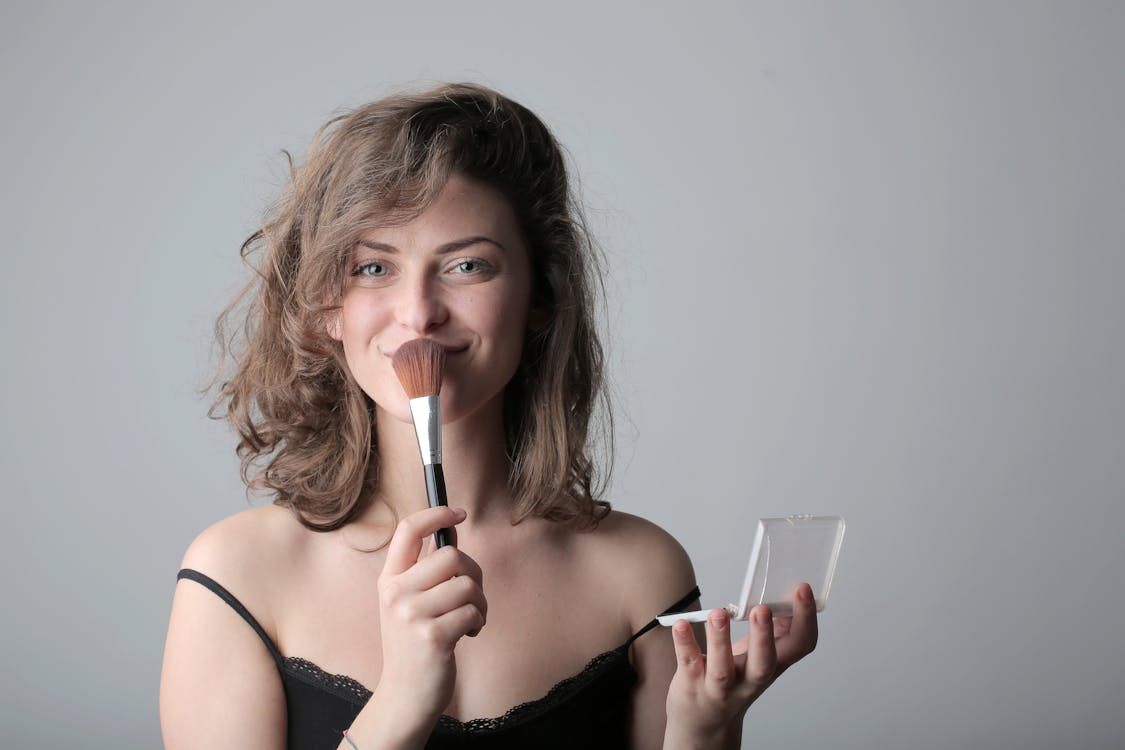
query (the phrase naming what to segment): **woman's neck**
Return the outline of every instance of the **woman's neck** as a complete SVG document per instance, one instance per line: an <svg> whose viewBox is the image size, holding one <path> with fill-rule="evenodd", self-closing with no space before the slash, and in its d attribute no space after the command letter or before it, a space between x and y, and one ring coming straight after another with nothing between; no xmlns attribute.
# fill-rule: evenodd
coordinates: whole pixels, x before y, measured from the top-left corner
<svg viewBox="0 0 1125 750"><path fill-rule="evenodd" d="M463 508L469 513L466 523L471 525L498 520L507 523L511 513L512 501L509 485L509 461L506 455L501 396L476 412L442 428L442 459L449 505ZM385 505L399 518L426 507L427 501L422 465L414 425L375 407L376 447L379 465L379 475L375 505Z"/></svg>

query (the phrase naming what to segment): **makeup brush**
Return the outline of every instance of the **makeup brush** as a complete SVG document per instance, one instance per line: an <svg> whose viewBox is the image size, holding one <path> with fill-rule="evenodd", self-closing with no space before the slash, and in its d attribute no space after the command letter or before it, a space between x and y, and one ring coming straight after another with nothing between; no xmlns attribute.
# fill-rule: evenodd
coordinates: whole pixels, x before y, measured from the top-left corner
<svg viewBox="0 0 1125 750"><path fill-rule="evenodd" d="M441 421L439 394L441 388L446 354L445 349L432 340L423 338L406 342L398 348L392 359L392 366L408 397L423 465L429 506L447 506L447 497L442 466ZM444 528L434 533L435 543L438 548L453 544L451 528Z"/></svg>

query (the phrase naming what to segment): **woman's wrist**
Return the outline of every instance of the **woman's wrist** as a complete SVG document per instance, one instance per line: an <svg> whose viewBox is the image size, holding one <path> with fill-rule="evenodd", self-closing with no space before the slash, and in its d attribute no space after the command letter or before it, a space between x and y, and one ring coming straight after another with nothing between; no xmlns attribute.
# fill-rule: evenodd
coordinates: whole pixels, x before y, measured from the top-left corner
<svg viewBox="0 0 1125 750"><path fill-rule="evenodd" d="M694 727L681 726L671 719L666 726L663 745L663 750L740 750L744 714L740 715L726 726L705 730Z"/></svg>
<svg viewBox="0 0 1125 750"><path fill-rule="evenodd" d="M368 701L347 730L346 738L342 736L339 746L342 750L352 750L353 746L358 750L422 750L432 731L438 717L414 716L413 706L398 706L390 696L381 696L377 687Z"/></svg>

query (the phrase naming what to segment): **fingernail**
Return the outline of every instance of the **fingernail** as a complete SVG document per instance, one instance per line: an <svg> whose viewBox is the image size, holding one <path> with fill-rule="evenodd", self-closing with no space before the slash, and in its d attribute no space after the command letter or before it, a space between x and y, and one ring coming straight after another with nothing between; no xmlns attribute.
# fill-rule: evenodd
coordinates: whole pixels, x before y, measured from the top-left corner
<svg viewBox="0 0 1125 750"><path fill-rule="evenodd" d="M710 625L714 628L719 629L725 628L727 624L727 621L723 613L715 612L710 615L709 618Z"/></svg>
<svg viewBox="0 0 1125 750"><path fill-rule="evenodd" d="M811 588L808 584L804 584L799 588L798 594L801 600L807 603L813 601L813 596Z"/></svg>
<svg viewBox="0 0 1125 750"><path fill-rule="evenodd" d="M462 508L452 508L453 511L456 517L463 518L467 517L467 511Z"/></svg>
<svg viewBox="0 0 1125 750"><path fill-rule="evenodd" d="M767 624L770 618L765 609L755 609L753 616L754 622L759 625L763 625Z"/></svg>

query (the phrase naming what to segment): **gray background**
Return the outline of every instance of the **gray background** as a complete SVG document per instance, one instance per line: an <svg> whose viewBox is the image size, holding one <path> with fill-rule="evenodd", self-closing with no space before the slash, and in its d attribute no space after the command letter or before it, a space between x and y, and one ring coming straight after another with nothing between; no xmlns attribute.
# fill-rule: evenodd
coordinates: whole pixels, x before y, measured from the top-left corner
<svg viewBox="0 0 1125 750"><path fill-rule="evenodd" d="M1125 155L1125 7L1120 3L667 3L634 4L428 3L73 4L6 2L0 12L0 225L2 229L4 578L2 737L4 746L136 748L158 745L157 682L174 574L183 549L203 527L246 506L227 428L208 421L194 389L206 378L211 321L244 277L236 251L285 177L280 148L302 153L314 129L333 112L417 80L471 79L495 86L539 112L571 151L612 266L608 320L621 427L614 504L665 525L693 555L707 604L724 604L738 589L754 519L797 512L844 514L850 525L818 652L775 685L749 714L745 747L1111 747L1125 734L1125 648L1121 648L1125 463Z"/></svg>

